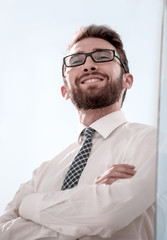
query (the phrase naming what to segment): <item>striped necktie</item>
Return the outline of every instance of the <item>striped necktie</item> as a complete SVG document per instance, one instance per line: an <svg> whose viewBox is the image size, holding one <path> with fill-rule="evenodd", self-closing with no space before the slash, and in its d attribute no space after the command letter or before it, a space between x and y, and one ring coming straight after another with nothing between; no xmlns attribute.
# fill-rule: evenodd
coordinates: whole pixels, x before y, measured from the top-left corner
<svg viewBox="0 0 167 240"><path fill-rule="evenodd" d="M75 157L65 177L61 190L69 189L74 187L77 185L81 175L86 165L91 151L92 143L92 138L94 134L95 130L90 127L89 127L85 129L84 129L82 133L85 137L85 139L80 150L76 156Z"/></svg>

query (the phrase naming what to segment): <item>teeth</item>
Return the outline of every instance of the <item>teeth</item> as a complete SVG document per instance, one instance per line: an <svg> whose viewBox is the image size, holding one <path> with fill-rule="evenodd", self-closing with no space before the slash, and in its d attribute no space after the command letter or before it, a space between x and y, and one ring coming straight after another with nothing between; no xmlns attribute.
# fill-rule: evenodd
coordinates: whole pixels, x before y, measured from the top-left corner
<svg viewBox="0 0 167 240"><path fill-rule="evenodd" d="M82 84L86 83L97 82L102 81L100 79L94 78L93 79L89 79L82 82Z"/></svg>

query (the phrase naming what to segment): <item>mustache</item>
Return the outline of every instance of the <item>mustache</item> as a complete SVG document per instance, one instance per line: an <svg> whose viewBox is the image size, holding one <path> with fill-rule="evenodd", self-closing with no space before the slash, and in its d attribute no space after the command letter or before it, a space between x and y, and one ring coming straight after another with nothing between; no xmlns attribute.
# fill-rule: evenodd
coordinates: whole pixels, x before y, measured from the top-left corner
<svg viewBox="0 0 167 240"><path fill-rule="evenodd" d="M94 76L92 75L101 76L103 78L107 78L108 80L109 76L106 74L101 73L97 71L95 72L89 73L85 73L80 76L81 77L76 78L76 84L80 82L82 79L83 78L89 76Z"/></svg>

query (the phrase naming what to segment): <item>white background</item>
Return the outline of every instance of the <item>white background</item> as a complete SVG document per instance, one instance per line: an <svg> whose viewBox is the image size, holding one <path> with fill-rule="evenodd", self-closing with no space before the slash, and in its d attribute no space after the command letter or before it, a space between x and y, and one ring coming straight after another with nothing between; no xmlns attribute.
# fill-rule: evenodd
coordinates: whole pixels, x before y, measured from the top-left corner
<svg viewBox="0 0 167 240"><path fill-rule="evenodd" d="M162 11L163 1L161 0L84 0L57 1L53 0L0 0L0 159L1 163L0 172L0 216L6 205L13 197L20 184L31 178L32 171L39 166L42 162L52 158L75 139L77 130L78 119L77 114L75 109L70 101L66 101L61 97L60 90L62 83L61 70L62 58L65 53L66 47L72 36L79 27L94 23L97 24L105 24L109 25L121 35L129 62L131 72L134 76L134 84L132 89L128 91L123 109L128 120L156 126L157 122L159 82L160 56L161 41Z"/></svg>

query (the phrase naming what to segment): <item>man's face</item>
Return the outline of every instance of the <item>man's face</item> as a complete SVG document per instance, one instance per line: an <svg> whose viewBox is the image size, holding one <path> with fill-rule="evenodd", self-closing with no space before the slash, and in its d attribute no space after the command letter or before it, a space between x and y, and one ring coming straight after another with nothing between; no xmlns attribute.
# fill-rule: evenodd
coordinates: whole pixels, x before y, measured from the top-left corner
<svg viewBox="0 0 167 240"><path fill-rule="evenodd" d="M122 71L119 60L116 58L110 62L97 63L92 60L90 56L88 56L85 63L82 65L74 67L66 67L64 73L66 83L64 87L68 98L70 98L74 104L78 109L95 109L99 108L106 107L113 104L119 100L121 95L122 89ZM116 50L114 46L108 42L102 39L98 38L86 38L73 45L68 54L68 55L72 54L81 53L87 53L95 51L98 49L107 49Z"/></svg>

